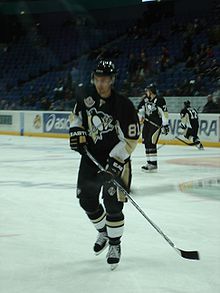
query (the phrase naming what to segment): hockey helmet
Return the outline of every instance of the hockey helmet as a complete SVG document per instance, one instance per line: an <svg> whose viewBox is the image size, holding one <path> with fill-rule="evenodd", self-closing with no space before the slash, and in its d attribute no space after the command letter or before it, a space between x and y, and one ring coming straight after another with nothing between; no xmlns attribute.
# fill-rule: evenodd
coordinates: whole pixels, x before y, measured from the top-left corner
<svg viewBox="0 0 220 293"><path fill-rule="evenodd" d="M115 74L116 74L115 66L113 62L112 61L102 60L96 65L98 66L94 69L93 74L97 75L98 76L111 76Z"/></svg>
<svg viewBox="0 0 220 293"><path fill-rule="evenodd" d="M93 85L94 81L94 75L99 76L108 76L112 77L112 84L114 83L115 79L116 71L114 63L112 61L104 60L100 60L97 65L96 67L93 71L91 75L91 82Z"/></svg>
<svg viewBox="0 0 220 293"><path fill-rule="evenodd" d="M155 84L154 83L150 83L147 87L146 85L145 91L150 90L152 93L156 95L157 93L157 89Z"/></svg>
<svg viewBox="0 0 220 293"><path fill-rule="evenodd" d="M190 101L188 100L184 102L184 106L187 108L190 107Z"/></svg>

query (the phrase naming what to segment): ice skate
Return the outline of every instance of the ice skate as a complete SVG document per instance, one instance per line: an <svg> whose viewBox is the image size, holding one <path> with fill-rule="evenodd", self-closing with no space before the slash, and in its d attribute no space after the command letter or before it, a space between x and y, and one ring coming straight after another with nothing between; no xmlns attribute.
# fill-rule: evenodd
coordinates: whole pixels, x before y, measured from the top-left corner
<svg viewBox="0 0 220 293"><path fill-rule="evenodd" d="M98 235L97 239L94 245L93 249L95 253L95 255L98 255L103 252L108 245L108 237L106 232L105 231L103 232L99 232Z"/></svg>
<svg viewBox="0 0 220 293"><path fill-rule="evenodd" d="M200 150L204 150L204 145L203 147L202 143L200 143L195 146Z"/></svg>
<svg viewBox="0 0 220 293"><path fill-rule="evenodd" d="M204 150L204 148L202 144L198 138L195 138L194 141L196 147L200 150Z"/></svg>
<svg viewBox="0 0 220 293"><path fill-rule="evenodd" d="M152 173L156 173L157 171L157 165L147 163L147 164L141 167L141 168L143 172Z"/></svg>
<svg viewBox="0 0 220 293"><path fill-rule="evenodd" d="M118 245L109 245L109 250L106 257L107 257L107 263L110 264L111 270L114 270L118 265L120 260L121 254L121 249L120 244L116 244Z"/></svg>

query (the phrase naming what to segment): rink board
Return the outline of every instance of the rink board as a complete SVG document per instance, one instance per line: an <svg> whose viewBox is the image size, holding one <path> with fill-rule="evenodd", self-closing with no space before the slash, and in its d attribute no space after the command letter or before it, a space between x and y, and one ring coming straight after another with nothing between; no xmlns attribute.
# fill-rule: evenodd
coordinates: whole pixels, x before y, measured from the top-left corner
<svg viewBox="0 0 220 293"><path fill-rule="evenodd" d="M5 110L0 112L0 134L15 135L20 135L42 137L68 138L69 122L69 118L70 112L35 111L9 111ZM199 116L200 126L198 135L205 146L220 146L220 114L201 114ZM159 143L166 144L174 144L179 145L183 143L176 140L174 136L181 136L182 132L180 125L180 116L176 113L169 113L169 121L170 131L167 136L161 135Z"/></svg>

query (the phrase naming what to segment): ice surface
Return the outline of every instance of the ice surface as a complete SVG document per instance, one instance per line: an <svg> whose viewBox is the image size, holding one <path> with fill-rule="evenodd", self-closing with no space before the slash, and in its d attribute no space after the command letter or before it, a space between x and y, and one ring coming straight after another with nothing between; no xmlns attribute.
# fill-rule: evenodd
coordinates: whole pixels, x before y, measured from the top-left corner
<svg viewBox="0 0 220 293"><path fill-rule="evenodd" d="M216 192L212 198L212 188L207 188L200 193L181 192L177 186L183 182L199 180L212 177L220 178L220 164L213 164L213 160L219 163L220 149L207 147L205 151L199 151L194 147L165 145L158 152L159 172L155 174L143 173L140 168L145 162L143 146L139 144L132 157L133 175L131 195L152 221L180 248L186 250L199 250L201 261L192 261L181 258L136 209L130 202L125 205L125 230L122 242L122 256L120 264L116 270L111 271L106 262L105 253L98 256L93 255L92 247L97 235L95 230L79 206L75 195L77 174L80 156L69 149L68 140L43 138L0 136L1 153L0 158L0 293L89 293L184 293L220 293L220 202Z"/></svg>

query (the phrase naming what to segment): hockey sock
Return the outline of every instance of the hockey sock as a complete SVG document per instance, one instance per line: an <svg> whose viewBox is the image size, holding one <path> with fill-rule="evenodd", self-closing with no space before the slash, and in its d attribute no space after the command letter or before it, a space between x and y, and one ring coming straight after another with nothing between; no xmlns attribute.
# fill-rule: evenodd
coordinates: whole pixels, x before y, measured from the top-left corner
<svg viewBox="0 0 220 293"><path fill-rule="evenodd" d="M98 231L101 232L106 231L106 212L104 210L102 205L99 205L99 209L96 211L92 213L91 212L87 212L87 214L90 220Z"/></svg>

